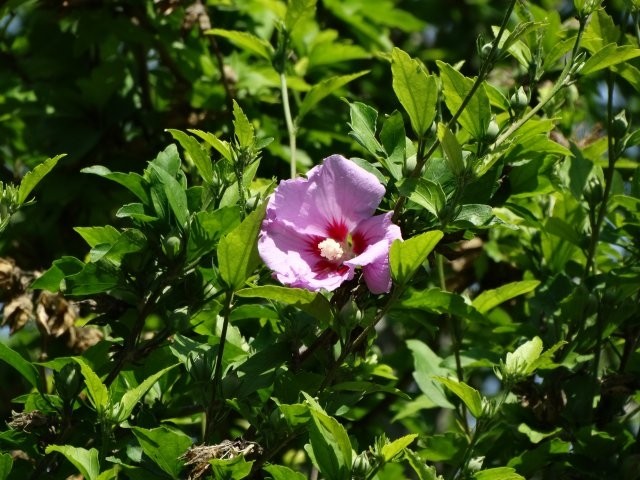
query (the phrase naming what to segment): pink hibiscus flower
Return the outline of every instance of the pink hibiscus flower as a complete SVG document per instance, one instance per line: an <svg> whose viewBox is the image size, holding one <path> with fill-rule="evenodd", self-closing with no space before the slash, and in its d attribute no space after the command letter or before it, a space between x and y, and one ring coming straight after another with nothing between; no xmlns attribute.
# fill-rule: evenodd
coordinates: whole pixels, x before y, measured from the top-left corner
<svg viewBox="0 0 640 480"><path fill-rule="evenodd" d="M269 200L258 243L259 255L281 283L314 291L322 289L331 291L337 288L345 281L353 278L357 267L361 267L366 284L373 293L387 293L391 287L389 264L389 251L391 243L396 239L402 239L399 227L391 222L391 212L381 215L373 215L385 192L384 187L375 176L340 155L332 155L308 172L307 178L298 178L281 182Z"/></svg>

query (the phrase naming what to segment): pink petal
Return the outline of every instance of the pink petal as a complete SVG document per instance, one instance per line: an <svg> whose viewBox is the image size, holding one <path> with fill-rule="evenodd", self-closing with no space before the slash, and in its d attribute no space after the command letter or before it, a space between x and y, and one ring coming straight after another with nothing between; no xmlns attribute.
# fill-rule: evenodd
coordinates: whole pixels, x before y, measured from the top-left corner
<svg viewBox="0 0 640 480"><path fill-rule="evenodd" d="M274 276L283 284L315 291L322 289L330 291L336 289L346 280L353 278L354 272L353 267L345 266L341 268L330 264L328 269L326 260L320 257L316 248L317 237L305 235L278 221L266 218L263 224L258 243L258 251L265 264L274 272Z"/></svg>
<svg viewBox="0 0 640 480"><path fill-rule="evenodd" d="M388 292L391 287L391 280L389 264L389 251L391 243L397 239L401 239L401 233L399 227L391 222L392 212L372 217L365 220L358 225L352 236L354 241L354 249L359 255L344 263L363 267L363 276L368 288L375 294Z"/></svg>
<svg viewBox="0 0 640 480"><path fill-rule="evenodd" d="M363 220L373 215L385 191L377 178L354 163L339 155L333 155L324 160L323 164L315 167L308 172L307 179L299 178L281 182L270 199L266 215L270 218L275 218L302 233L333 238L340 241Z"/></svg>
<svg viewBox="0 0 640 480"><path fill-rule="evenodd" d="M349 231L353 230L360 222L372 216L380 202L385 192L384 187L374 175L363 169L353 162L340 155L333 155L325 159L321 167L317 167L311 170L308 175L309 181L317 185L317 189L314 189L313 201L316 213L322 216L330 223L345 223Z"/></svg>

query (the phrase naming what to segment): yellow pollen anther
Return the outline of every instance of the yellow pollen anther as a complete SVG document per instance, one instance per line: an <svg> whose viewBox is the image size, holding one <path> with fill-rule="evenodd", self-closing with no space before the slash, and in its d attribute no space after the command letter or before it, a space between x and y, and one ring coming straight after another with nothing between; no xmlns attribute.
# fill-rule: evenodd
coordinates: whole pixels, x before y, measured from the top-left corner
<svg viewBox="0 0 640 480"><path fill-rule="evenodd" d="M341 259L344 253L341 244L331 238L327 238L319 243L318 247L320 250L320 255L330 261L336 261Z"/></svg>

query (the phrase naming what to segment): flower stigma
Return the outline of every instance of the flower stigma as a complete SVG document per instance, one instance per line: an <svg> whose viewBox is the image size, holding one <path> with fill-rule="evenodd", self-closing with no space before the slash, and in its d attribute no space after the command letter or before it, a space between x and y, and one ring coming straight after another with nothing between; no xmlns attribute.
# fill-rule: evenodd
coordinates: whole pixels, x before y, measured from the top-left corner
<svg viewBox="0 0 640 480"><path fill-rule="evenodd" d="M338 261L343 257L344 253L343 249L340 243L330 238L328 238L318 243L318 247L320 251L320 255L330 261Z"/></svg>

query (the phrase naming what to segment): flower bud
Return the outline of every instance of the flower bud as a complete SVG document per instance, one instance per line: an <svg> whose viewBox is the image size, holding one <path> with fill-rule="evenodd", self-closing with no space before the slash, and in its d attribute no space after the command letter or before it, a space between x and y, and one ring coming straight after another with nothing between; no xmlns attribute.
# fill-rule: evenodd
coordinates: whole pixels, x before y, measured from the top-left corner
<svg viewBox="0 0 640 480"><path fill-rule="evenodd" d="M181 249L181 241L179 237L175 236L170 236L165 238L162 244L163 251L168 259L174 259L178 257L180 253Z"/></svg>
<svg viewBox="0 0 640 480"><path fill-rule="evenodd" d="M601 5L601 0L574 0L574 6L580 15L584 17L589 15L595 11Z"/></svg>
<svg viewBox="0 0 640 480"><path fill-rule="evenodd" d="M482 59L484 59L488 58L492 48L492 44L493 43L490 42L486 43L480 47L479 54Z"/></svg>
<svg viewBox="0 0 640 480"><path fill-rule="evenodd" d="M627 133L628 127L628 122L626 118L625 110L623 110L615 116L611 124L611 131L610 133L613 137L618 139L623 137Z"/></svg>
<svg viewBox="0 0 640 480"><path fill-rule="evenodd" d="M595 177L591 177L587 183L584 193L584 197L587 202L591 205L597 205L602 201L603 197L603 189L600 181Z"/></svg>
<svg viewBox="0 0 640 480"><path fill-rule="evenodd" d="M496 139L500 131L500 128L495 119L492 119L489 124L485 133L484 140L487 142L491 142Z"/></svg>
<svg viewBox="0 0 640 480"><path fill-rule="evenodd" d="M483 463L485 458L484 456L473 457L469 462L468 467L469 471L474 472L480 471L482 468Z"/></svg>
<svg viewBox="0 0 640 480"><path fill-rule="evenodd" d="M525 109L529 104L529 98L521 85L515 93L511 95L510 100L510 106L514 111L519 112Z"/></svg>
<svg viewBox="0 0 640 480"><path fill-rule="evenodd" d="M371 464L367 452L363 452L354 458L353 463L352 472L353 478L366 478L371 468Z"/></svg>
<svg viewBox="0 0 640 480"><path fill-rule="evenodd" d="M403 172L405 176L407 176L411 174L415 168L417 163L417 159L416 155L412 155L412 156L407 157L404 163L404 165Z"/></svg>

